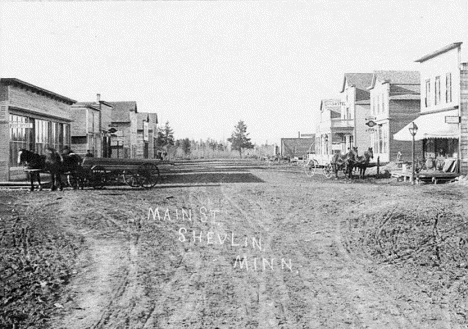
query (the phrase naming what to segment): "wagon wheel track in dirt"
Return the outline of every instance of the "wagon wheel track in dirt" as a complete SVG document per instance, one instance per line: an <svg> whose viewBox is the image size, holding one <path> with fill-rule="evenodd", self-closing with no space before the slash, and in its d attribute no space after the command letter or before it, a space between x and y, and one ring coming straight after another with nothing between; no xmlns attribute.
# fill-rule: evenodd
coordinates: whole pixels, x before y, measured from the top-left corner
<svg viewBox="0 0 468 329"><path fill-rule="evenodd" d="M450 316L447 307L442 306L448 304L448 302L443 303L441 307L434 306L429 297L420 294L416 297L407 297L408 291L395 284L397 270L389 265L379 267L375 266L369 270L377 275L370 275L368 270L365 269L370 265L351 253L345 247L342 242L342 236L341 229L349 218L353 218L360 209L372 209L373 203L371 199L366 201L361 201L352 207L348 207L342 216L340 216L336 222L336 228L335 241L340 253L354 271L359 267L364 270L362 275L358 279L357 283L360 285L364 282L373 282L373 285L366 285L379 299L384 301L389 308L390 314L394 316L394 324L404 328L408 327L415 328L425 328L428 324L424 322L429 322L431 327L444 328L451 328L451 323ZM393 206L380 215L383 219L379 229L376 233L376 237L380 234L384 226L393 218L395 214L406 212L399 203L394 202ZM428 313L433 315L429 318L423 319Z"/></svg>

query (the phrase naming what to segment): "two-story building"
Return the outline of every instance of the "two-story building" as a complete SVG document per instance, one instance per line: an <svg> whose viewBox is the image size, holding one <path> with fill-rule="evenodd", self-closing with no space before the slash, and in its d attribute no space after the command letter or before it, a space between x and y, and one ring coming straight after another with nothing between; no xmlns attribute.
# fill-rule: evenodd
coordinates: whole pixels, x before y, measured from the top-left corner
<svg viewBox="0 0 468 329"><path fill-rule="evenodd" d="M71 124L71 147L74 152L81 155L85 155L88 149L95 157L110 157L109 146L110 133L108 132L111 124L111 117L113 108L111 104L100 100L100 94L97 94L97 98L96 102L76 102L71 108L71 116L73 120Z"/></svg>
<svg viewBox="0 0 468 329"><path fill-rule="evenodd" d="M367 127L370 134L370 145L373 147L374 157L380 157L380 161L384 162L395 161L399 151L405 159L409 159L412 154L412 142L396 140L392 137L398 131L418 117L420 106L420 73L417 71L375 71L373 74L372 82L368 89L370 92L370 117L377 125L373 127Z"/></svg>
<svg viewBox="0 0 468 329"><path fill-rule="evenodd" d="M367 88L371 85L373 73L345 73L341 90L341 121L336 121L334 125L337 136L341 141L341 152L346 152L353 146L358 147L359 150L366 150L370 145L370 135L367 130L366 121L370 111L370 94Z"/></svg>
<svg viewBox="0 0 468 329"><path fill-rule="evenodd" d="M137 112L137 145L136 158L156 158L156 146L157 130L158 118L156 113L142 112Z"/></svg>
<svg viewBox="0 0 468 329"><path fill-rule="evenodd" d="M41 154L45 151L45 147L52 147L61 151L65 145L70 145L70 124L72 120L69 107L77 101L15 78L1 78L0 83L0 181L6 181L25 178L24 168L17 166L18 151L23 148Z"/></svg>
<svg viewBox="0 0 468 329"><path fill-rule="evenodd" d="M111 158L137 158L137 120L138 122L137 113L137 103L134 101L121 101L119 102L108 102L113 108L111 116L111 122L110 127L117 130L112 134L110 139L111 149Z"/></svg>
<svg viewBox="0 0 468 329"><path fill-rule="evenodd" d="M340 133L347 133L350 131L349 127L341 127L341 103L340 99L323 99L320 105L319 122L316 128L315 141L315 159L322 165L329 163L333 154L334 150L341 150L342 146L342 138Z"/></svg>
<svg viewBox="0 0 468 329"><path fill-rule="evenodd" d="M421 80L420 85L422 93L420 103L420 116L413 121L417 125L418 129L414 139L422 142L423 158L435 158L439 156L461 160L462 172L466 172L468 168L468 144L467 117L468 69L467 65L461 63L461 42L456 42L448 45L436 51L419 58L415 61L421 64ZM406 140L413 139L409 132L410 123L395 134L395 139Z"/></svg>

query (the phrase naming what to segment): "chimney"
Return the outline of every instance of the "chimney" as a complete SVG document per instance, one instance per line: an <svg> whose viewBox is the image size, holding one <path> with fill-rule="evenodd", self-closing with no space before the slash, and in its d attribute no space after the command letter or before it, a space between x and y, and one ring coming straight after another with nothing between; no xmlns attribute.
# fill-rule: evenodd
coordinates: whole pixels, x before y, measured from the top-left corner
<svg viewBox="0 0 468 329"><path fill-rule="evenodd" d="M100 100L101 96L98 92L97 97L97 103L100 103Z"/></svg>
<svg viewBox="0 0 468 329"><path fill-rule="evenodd" d="M298 138L301 138L300 131L298 131Z"/></svg>

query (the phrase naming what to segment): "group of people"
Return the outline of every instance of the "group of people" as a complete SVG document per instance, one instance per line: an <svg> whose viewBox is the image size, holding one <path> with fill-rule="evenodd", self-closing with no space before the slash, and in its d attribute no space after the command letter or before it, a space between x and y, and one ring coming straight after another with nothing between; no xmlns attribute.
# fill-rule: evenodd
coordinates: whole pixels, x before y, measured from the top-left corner
<svg viewBox="0 0 468 329"><path fill-rule="evenodd" d="M444 168L445 162L447 158L445 150L441 148L439 151L435 153L435 157L430 156L424 160L423 164L423 168L432 169L438 170L442 170ZM402 153L398 151L397 158L397 163L401 163L405 162L403 160Z"/></svg>

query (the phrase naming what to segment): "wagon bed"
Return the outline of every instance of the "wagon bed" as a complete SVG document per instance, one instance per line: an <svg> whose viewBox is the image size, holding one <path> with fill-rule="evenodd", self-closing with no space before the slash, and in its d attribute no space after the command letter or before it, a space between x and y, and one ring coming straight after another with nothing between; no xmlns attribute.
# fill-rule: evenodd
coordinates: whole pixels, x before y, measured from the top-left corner
<svg viewBox="0 0 468 329"><path fill-rule="evenodd" d="M83 161L82 165L87 179L94 188L101 188L105 185L113 181L119 181L121 180L130 186L135 187L141 186L145 188L152 188L160 181L160 174L158 165L169 163L166 161L150 159L131 159L109 158L104 158L86 157Z"/></svg>

